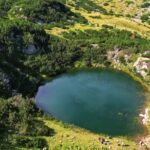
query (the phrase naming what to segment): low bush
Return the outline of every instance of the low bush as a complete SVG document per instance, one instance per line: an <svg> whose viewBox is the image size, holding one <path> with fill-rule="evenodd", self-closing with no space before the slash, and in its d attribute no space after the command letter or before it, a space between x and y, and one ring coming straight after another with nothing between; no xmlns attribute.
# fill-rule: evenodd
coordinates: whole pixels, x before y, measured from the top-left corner
<svg viewBox="0 0 150 150"><path fill-rule="evenodd" d="M33 138L25 137L17 136L19 137L14 137L14 138L11 142L12 145L15 145L20 147L29 148L41 148L48 147L47 144L46 140L42 138Z"/></svg>

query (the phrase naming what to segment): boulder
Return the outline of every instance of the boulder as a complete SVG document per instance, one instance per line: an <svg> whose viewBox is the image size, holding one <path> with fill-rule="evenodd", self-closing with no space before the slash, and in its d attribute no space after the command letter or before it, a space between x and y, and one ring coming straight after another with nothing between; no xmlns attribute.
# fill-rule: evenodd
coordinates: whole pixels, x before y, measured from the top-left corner
<svg viewBox="0 0 150 150"><path fill-rule="evenodd" d="M30 44L29 43L25 49L24 48L24 53L31 55L36 53L38 51L35 45L31 43Z"/></svg>

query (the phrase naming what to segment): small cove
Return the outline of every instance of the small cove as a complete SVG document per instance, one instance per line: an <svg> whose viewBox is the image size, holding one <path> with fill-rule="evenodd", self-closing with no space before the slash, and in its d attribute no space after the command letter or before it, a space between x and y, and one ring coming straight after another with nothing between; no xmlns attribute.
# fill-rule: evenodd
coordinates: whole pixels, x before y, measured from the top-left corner
<svg viewBox="0 0 150 150"><path fill-rule="evenodd" d="M145 93L143 87L139 83L135 81L128 75L122 72L111 70L101 69L103 70L95 69L80 70L64 74L48 82L44 85L40 87L37 93L36 98L36 102L38 106L44 111L52 115L56 118L66 123L70 123L89 130L96 133L100 133L115 136L135 136L144 133L145 129L140 120L139 115L145 104Z"/></svg>

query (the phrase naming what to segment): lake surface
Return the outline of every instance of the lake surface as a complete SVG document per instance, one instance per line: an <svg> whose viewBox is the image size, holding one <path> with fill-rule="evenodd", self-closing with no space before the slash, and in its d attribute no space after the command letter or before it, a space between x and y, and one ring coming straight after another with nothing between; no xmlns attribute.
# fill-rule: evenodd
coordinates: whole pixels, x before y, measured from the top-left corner
<svg viewBox="0 0 150 150"><path fill-rule="evenodd" d="M70 123L89 130L93 132L111 135L123 135L132 136L143 133L144 128L139 120L139 114L144 105L144 98L145 100L144 91L142 86L125 73L112 70L100 70L90 69L88 70L82 70L69 73L62 75L49 82L43 86L40 87L36 96L36 103L42 110L51 114L56 118L66 123Z"/></svg>

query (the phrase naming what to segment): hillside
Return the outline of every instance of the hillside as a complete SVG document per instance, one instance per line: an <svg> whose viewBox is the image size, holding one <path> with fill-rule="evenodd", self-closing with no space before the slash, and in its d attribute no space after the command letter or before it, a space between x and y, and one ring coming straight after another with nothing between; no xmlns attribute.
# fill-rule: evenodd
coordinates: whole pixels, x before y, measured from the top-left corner
<svg viewBox="0 0 150 150"><path fill-rule="evenodd" d="M1 138L0 143L0 149L7 150L23 150L27 149L36 150L44 149L65 150L88 149L113 150L117 149L132 150L136 149L145 150L150 149L150 119L146 122L147 133L140 135L135 138L122 136L112 137L108 135L96 134L81 128L66 124L54 119L53 116L48 116L35 105L35 97L38 87L47 81L70 70L77 68L114 68L125 72L142 85L148 93L146 107L150 116L150 105L149 101L150 83L150 0L61 0L4 0L0 2L0 134ZM144 136L144 145L138 143ZM101 142L102 139L107 142Z"/></svg>

